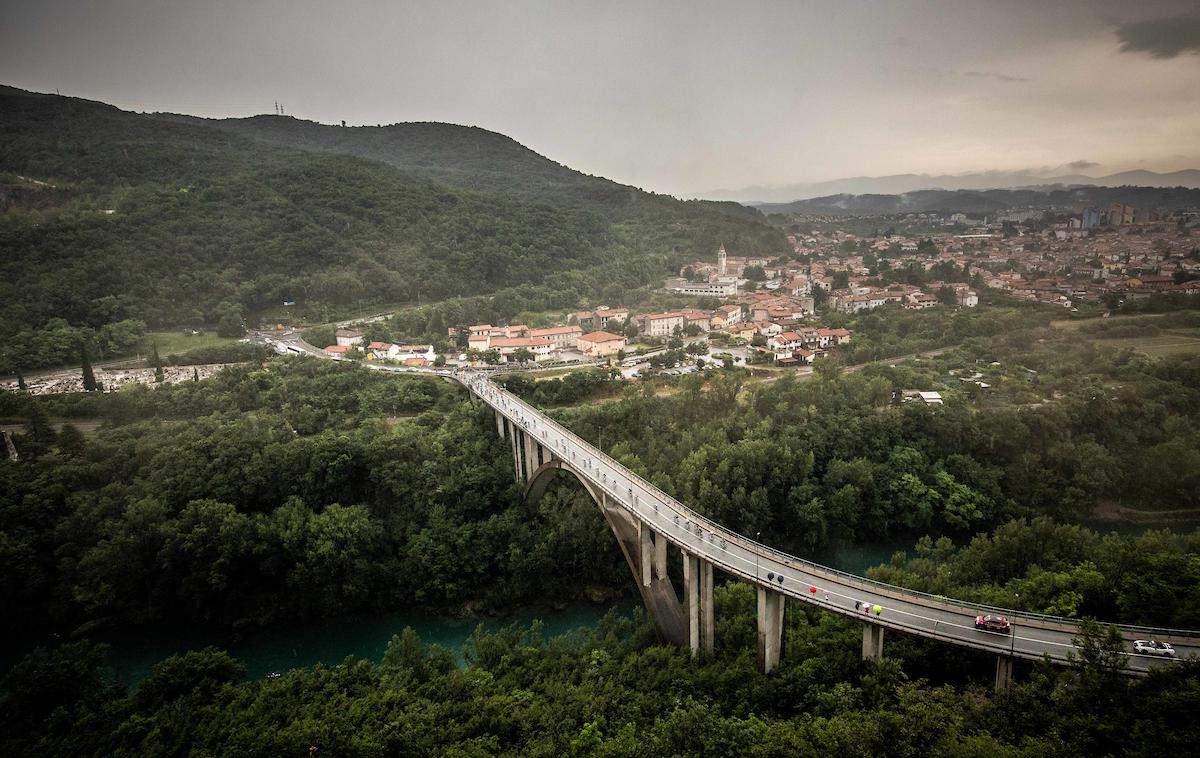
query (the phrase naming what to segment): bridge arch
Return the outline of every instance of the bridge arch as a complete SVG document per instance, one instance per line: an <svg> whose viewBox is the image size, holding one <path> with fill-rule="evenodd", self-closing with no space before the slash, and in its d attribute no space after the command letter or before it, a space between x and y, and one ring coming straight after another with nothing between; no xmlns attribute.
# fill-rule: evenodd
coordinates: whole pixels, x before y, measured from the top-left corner
<svg viewBox="0 0 1200 758"><path fill-rule="evenodd" d="M557 457L553 457L532 471L524 491L524 500L530 504L537 504L559 471L567 473L580 483L596 505L613 533L632 572L660 641L685 647L689 640L689 628L686 614L666 571L656 571L642 563L647 559L647 552L642 549L643 540L651 537L644 532L649 528L622 506L611 499L586 476L574 467ZM653 535L654 540L664 540L663 535Z"/></svg>

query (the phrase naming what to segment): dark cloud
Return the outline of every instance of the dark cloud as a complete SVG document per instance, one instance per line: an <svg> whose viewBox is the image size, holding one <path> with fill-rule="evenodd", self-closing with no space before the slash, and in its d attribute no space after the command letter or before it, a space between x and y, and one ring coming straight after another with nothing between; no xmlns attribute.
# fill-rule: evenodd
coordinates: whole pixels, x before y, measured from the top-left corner
<svg viewBox="0 0 1200 758"><path fill-rule="evenodd" d="M992 72L967 71L963 74L968 77L977 78L986 78L1011 83L1026 83L1034 81L1028 78L1008 75Z"/></svg>
<svg viewBox="0 0 1200 758"><path fill-rule="evenodd" d="M1101 164L1093 161L1083 160L1077 160L1066 164L1066 167L1072 170L1078 171L1087 170L1087 169L1099 167Z"/></svg>
<svg viewBox="0 0 1200 758"><path fill-rule="evenodd" d="M1133 22L1118 25L1115 32L1121 42L1120 51L1130 53L1145 53L1154 58L1163 59L1174 58L1187 52L1200 53L1200 17L1177 17L1149 21Z"/></svg>

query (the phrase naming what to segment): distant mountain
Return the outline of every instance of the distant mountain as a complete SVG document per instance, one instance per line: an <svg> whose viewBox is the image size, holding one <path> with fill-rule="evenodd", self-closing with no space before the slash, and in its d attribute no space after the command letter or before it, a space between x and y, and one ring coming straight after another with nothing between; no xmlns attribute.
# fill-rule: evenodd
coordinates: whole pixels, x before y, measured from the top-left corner
<svg viewBox="0 0 1200 758"><path fill-rule="evenodd" d="M1052 186L1026 189L958 190L922 190L898 194L839 194L784 203L757 205L762 212L770 214L850 215L874 215L929 212L987 214L1017 207L1044 208L1068 208L1081 200L1104 208L1115 201L1145 208L1179 208L1200 206L1200 189L1126 186L1114 187L1073 187Z"/></svg>
<svg viewBox="0 0 1200 758"><path fill-rule="evenodd" d="M346 130L276 116L225 123L182 116L136 114L103 103L0 87L0 360L47 341L37 332L58 319L97 329L118 321L140 320L156 327L209 324L232 312L252 316L293 300L305 316L324 318L386 304L466 298L474 312L446 302L446 320L506 320L522 310L569 309L583 302L611 302L724 245L745 254L779 254L789 249L783 234L754 209L732 203L677 200L570 170L494 132L442 124L401 125L395 128Z"/></svg>
<svg viewBox="0 0 1200 758"><path fill-rule="evenodd" d="M775 186L755 186L734 190L718 190L699 194L704 198L716 200L731 200L757 205L837 195L899 194L922 190L977 190L1023 188L1051 185L1059 185L1177 187L1200 188L1200 170L1188 169L1167 173L1137 170L1097 177L1076 174L1048 177L1025 172L989 172L959 175L902 174L878 177L855 177L816 183Z"/></svg>
<svg viewBox="0 0 1200 758"><path fill-rule="evenodd" d="M210 127L266 143L306 150L344 154L380 161L456 189L484 192L493 192L554 205L566 205L600 213L610 218L625 218L650 212L707 212L715 210L751 221L763 221L757 211L735 203L704 200L684 201L577 171L540 154L505 135L477 127L434 122L400 123L382 126L341 127L293 118L269 115L226 119L210 119L174 114L153 114L154 118Z"/></svg>

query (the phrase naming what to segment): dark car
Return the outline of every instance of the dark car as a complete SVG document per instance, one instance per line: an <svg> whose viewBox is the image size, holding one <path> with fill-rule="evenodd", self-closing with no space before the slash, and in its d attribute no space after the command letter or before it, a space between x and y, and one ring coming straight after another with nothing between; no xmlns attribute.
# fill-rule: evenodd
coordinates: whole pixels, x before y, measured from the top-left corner
<svg viewBox="0 0 1200 758"><path fill-rule="evenodd" d="M996 615L976 616L975 623L976 629L994 632L1007 633L1011 632L1011 624L1008 619L1003 616Z"/></svg>

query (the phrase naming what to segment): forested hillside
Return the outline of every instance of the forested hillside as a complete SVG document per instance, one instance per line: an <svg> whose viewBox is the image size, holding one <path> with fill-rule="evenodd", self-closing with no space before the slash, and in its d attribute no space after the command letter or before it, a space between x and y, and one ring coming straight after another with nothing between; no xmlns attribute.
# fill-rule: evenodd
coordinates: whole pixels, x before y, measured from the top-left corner
<svg viewBox="0 0 1200 758"><path fill-rule="evenodd" d="M539 626L472 635L462 669L448 650L424 646L410 629L396 635L378 662L354 659L247 681L243 664L213 649L165 659L130 693L102 678L103 648L88 640L102 630L161 620L239 625L404 606L477 608L635 589L622 555L598 511L576 482L564 478L536 505L524 504L490 414L469 404L461 391L430 378L389 376L347 364L280 358L193 384L41 399L15 393L0 395L0 413L32 416L21 462L0 461L0 596L6 632L36 625L62 630L62 641L31 652L0 678L0 749L7 755L277 755L310 750L339 755L853 755L970 756L1184 755L1196 738L1197 664L1185 661L1137 681L1120 674L1126 644L1087 623L1078 661L1068 669L1022 663L1013 690L991 695L995 659L889 632L885 661L862 662L859 624L801 604L788 605L782 664L768 676L757 673L754 588L724 581L716 589L716 654L693 662L686 650L656 645L650 625L609 618L588 635L545 640ZM1153 436L1153 407L1118 418L1087 415L1085 383L1056 409L981 416L960 433L967 408L891 408L876 401L911 376L884 370L875 375L828 375L806 385L784 380L745 393L734 381L669 397L639 396L563 415L593 440L602 425L614 456L645 460L647 473L697 507L743 529L760 527L771 544L800 548L843 518L855 537L876 534L890 522L904 533L963 536L999 523L970 541L922 540L914 557L875 570L873 576L941 592L1068 614L1195 626L1199 607L1194 555L1200 532L1122 537L1015 515L1070 512L1044 499L1084 485L1061 439L1030 447L1026 431L1061 425L1061 435L1105 437L1122 424ZM1172 361L1151 372L1126 360L1087 368L1090 375L1124 372L1126 382L1194 408L1195 361ZM38 412L103 418L107 425L91 436L50 430Z"/></svg>
<svg viewBox="0 0 1200 758"><path fill-rule="evenodd" d="M548 203L548 193L481 192L435 182L460 169L444 152L432 151L422 167L448 161L447 171L418 175L375 160L268 145L211 126L124 112L100 103L2 88L0 92L0 183L5 187L0 225L0 331L6 337L0 372L35 367L20 363L51 318L94 330L117 321L142 322L152 327L192 326L243 317L296 300L299 312L324 316L373 305L476 295L552 283L544 292L572 302L612 286L639 287L672 271L677 261L718 246L762 251L783 250L783 237L742 207L691 204L621 188L637 209L617 214L601 212L607 203ZM620 186L585 177L538 158L544 174L562 173L572 183ZM478 162L507 176L510 163L491 156Z"/></svg>
<svg viewBox="0 0 1200 758"><path fill-rule="evenodd" d="M213 127L274 145L352 155L381 161L458 189L501 193L552 204L582 207L613 219L676 217L698 221L716 209L755 221L760 214L752 208L732 202L698 201L682 202L670 196L661 195L574 170L537 153L509 137L480 128L441 123L401 123L382 126L339 127L283 116L263 115L239 119L206 119L168 114L155 114L158 118ZM738 248L754 248L771 243L765 235L758 242L739 244Z"/></svg>

